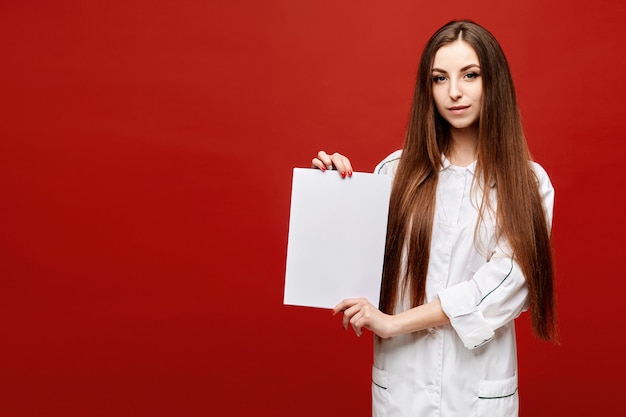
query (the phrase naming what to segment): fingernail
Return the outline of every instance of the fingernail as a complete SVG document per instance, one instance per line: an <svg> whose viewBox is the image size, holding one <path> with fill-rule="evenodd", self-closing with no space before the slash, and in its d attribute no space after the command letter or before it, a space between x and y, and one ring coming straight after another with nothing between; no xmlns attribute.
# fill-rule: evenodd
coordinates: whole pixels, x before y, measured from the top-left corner
<svg viewBox="0 0 626 417"><path fill-rule="evenodd" d="M346 172L344 171L341 172L341 177L344 178L346 177Z"/></svg>
<svg viewBox="0 0 626 417"><path fill-rule="evenodd" d="M348 175L351 177L353 173L352 171L348 171Z"/></svg>
<svg viewBox="0 0 626 417"><path fill-rule="evenodd" d="M323 171L326 171L326 167L322 167L321 170L321 171L325 172Z"/></svg>

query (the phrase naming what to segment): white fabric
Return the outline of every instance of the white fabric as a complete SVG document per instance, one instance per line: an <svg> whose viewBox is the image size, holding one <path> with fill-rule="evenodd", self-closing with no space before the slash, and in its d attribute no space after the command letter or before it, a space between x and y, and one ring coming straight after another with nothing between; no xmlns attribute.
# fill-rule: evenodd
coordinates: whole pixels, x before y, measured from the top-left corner
<svg viewBox="0 0 626 417"><path fill-rule="evenodd" d="M374 417L436 416L440 417L481 416L516 417L518 412L516 340L513 320L528 307L526 282L518 264L512 259L506 240L497 241L494 216L486 216L478 231L479 239L475 242L474 235L482 193L481 187L472 187L475 163L467 167L452 166L445 158L437 189L436 206L426 287L426 302L432 301L439 297L443 309L452 324L383 340L375 339L372 396ZM546 172L537 163L531 163L538 180L548 224L551 225L554 191ZM396 150L375 168L375 173L394 176L401 152ZM492 204L495 208L495 192L491 192ZM408 309L404 302L397 310Z"/></svg>

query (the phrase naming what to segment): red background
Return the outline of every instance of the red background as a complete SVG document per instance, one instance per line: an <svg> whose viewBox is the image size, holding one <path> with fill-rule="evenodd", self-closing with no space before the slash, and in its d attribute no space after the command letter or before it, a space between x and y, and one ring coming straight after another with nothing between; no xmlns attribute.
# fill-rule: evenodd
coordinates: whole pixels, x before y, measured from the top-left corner
<svg viewBox="0 0 626 417"><path fill-rule="evenodd" d="M268 0L264 1L46 1L25 0L0 2L0 415L5 416L366 416L370 407L371 334L359 339L341 329L339 319L322 310L282 306L292 167L307 167L319 148L349 154L357 171L370 171L382 157L401 146L419 54L430 33L452 18L472 18L489 28L500 41L512 66L530 147L536 160L547 169L557 190L554 229L562 339L559 347L534 340L526 315L518 321L522 417L610 415L622 407L625 367L619 338L623 325L624 190L625 6L621 1L600 0L574 5L569 1L423 3L411 0L393 2Z"/></svg>

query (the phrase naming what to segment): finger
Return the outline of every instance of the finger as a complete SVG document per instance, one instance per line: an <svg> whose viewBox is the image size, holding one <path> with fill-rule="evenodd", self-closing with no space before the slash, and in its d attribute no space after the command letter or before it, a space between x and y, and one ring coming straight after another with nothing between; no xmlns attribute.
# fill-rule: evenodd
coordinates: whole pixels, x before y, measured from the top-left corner
<svg viewBox="0 0 626 417"><path fill-rule="evenodd" d="M343 324L345 330L347 330L349 325L353 324L352 323L353 318L358 315L363 315L362 310L363 306L358 303L353 305L344 311Z"/></svg>
<svg viewBox="0 0 626 417"><path fill-rule="evenodd" d="M340 312L342 312L346 309L345 304L345 300L342 300L341 302L336 305L333 309L333 316Z"/></svg>
<svg viewBox="0 0 626 417"><path fill-rule="evenodd" d="M333 309L333 315L334 315L340 312L343 312L357 303L359 301L356 299L344 299L336 305Z"/></svg>
<svg viewBox="0 0 626 417"><path fill-rule="evenodd" d="M350 162L348 158L343 155L338 153L334 153L330 157L334 166L338 171L340 175L344 178L347 176L352 176L352 167Z"/></svg>
<svg viewBox="0 0 626 417"><path fill-rule="evenodd" d="M362 310L361 310L350 319L350 323L354 331L357 336L361 336L362 335L362 331L364 319L364 314Z"/></svg>
<svg viewBox="0 0 626 417"><path fill-rule="evenodd" d="M352 177L353 171L353 169L350 160L347 158L345 158L345 162L344 163L346 172L349 177Z"/></svg>
<svg viewBox="0 0 626 417"><path fill-rule="evenodd" d="M358 309L355 310L353 306L343 312L343 316L342 323L344 330L347 330L349 325L351 324L351 320L353 316L357 313L358 313Z"/></svg>
<svg viewBox="0 0 626 417"><path fill-rule="evenodd" d="M316 168L321 170L324 171L327 169L326 165L320 160L317 158L313 158L312 161L312 168Z"/></svg>
<svg viewBox="0 0 626 417"><path fill-rule="evenodd" d="M326 169L332 169L333 165L333 160L332 162L331 157L324 151L322 150L318 152L317 159L319 159L322 163Z"/></svg>

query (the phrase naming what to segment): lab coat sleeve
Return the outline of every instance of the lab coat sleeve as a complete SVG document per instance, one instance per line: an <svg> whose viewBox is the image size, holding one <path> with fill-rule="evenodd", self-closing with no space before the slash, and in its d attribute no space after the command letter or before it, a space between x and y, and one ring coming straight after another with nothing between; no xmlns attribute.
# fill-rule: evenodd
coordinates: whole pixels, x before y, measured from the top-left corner
<svg viewBox="0 0 626 417"><path fill-rule="evenodd" d="M528 308L528 290L525 279L520 267L511 255L511 251L506 240L501 239L491 259L478 268L471 279L443 290L438 295L444 312L449 317L452 326L467 348L472 349L486 343L493 337L495 330L513 320ZM537 163L532 163L537 178L549 229L551 225L554 199L554 189L545 171Z"/></svg>
<svg viewBox="0 0 626 417"><path fill-rule="evenodd" d="M394 176L397 168L398 162L402 154L402 150L397 150L390 154L377 165L374 170L373 173L377 174Z"/></svg>

